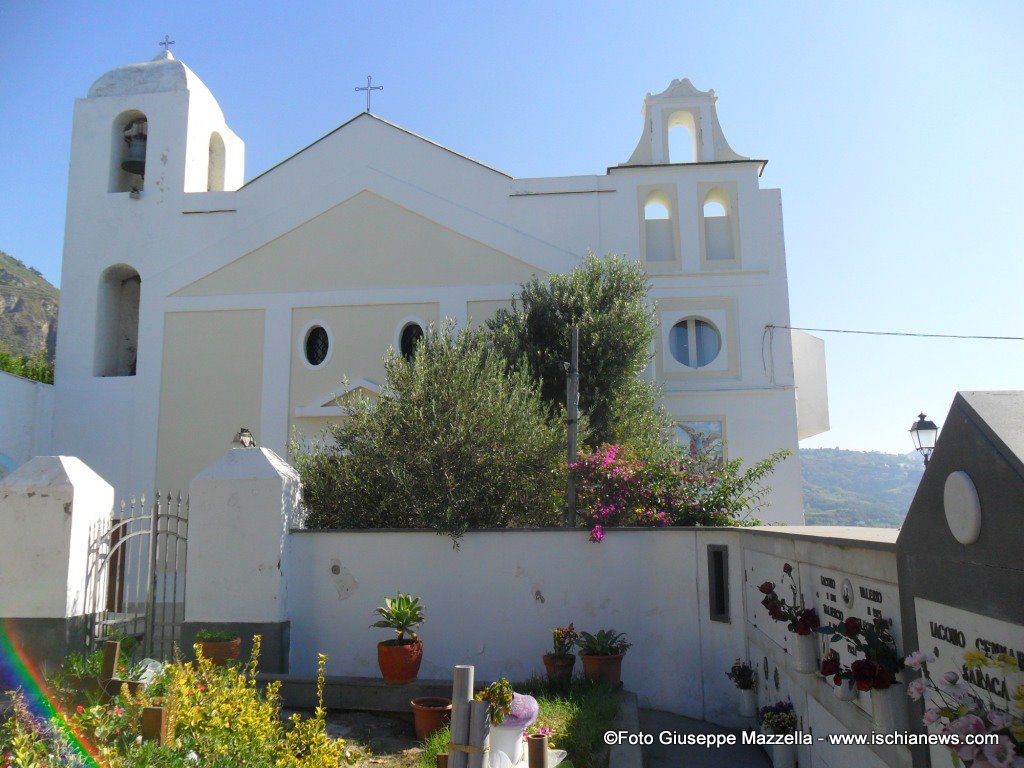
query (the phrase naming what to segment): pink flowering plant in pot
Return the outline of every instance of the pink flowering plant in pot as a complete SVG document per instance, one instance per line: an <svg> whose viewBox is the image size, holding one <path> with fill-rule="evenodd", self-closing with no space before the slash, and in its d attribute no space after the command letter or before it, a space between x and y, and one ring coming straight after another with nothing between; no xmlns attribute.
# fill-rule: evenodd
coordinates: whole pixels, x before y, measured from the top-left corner
<svg viewBox="0 0 1024 768"><path fill-rule="evenodd" d="M788 602L777 593L775 582L766 581L757 587L764 597L761 602L766 609L770 618L777 622L785 622L789 632L802 636L809 636L821 626L815 608L805 608L801 598L795 581L792 575L793 569L791 564L785 563L783 567L783 574L779 586L783 585L788 578L792 599Z"/></svg>
<svg viewBox="0 0 1024 768"><path fill-rule="evenodd" d="M923 701L925 705L923 724L937 728L943 734L955 734L962 738L969 734L990 736L994 743L985 745L963 744L949 747L955 766L967 766L971 768L1024 768L1024 684L1012 688L1007 684L1006 673L1022 671L1021 663L1014 655L1003 653L991 655L979 650L964 652L961 674L949 671L934 679L927 666L936 660L931 654L916 651L905 658L906 668L919 672L921 676L907 683L907 694L913 701ZM993 689L999 692L1001 701L996 700Z"/></svg>

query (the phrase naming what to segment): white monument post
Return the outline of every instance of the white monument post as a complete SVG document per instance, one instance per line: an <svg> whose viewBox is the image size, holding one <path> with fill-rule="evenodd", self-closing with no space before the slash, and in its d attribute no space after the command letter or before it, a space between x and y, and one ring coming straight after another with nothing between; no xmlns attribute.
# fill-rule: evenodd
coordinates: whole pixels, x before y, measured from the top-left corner
<svg viewBox="0 0 1024 768"><path fill-rule="evenodd" d="M270 449L236 447L224 453L190 482L187 579L183 644L188 649L196 632L202 628L238 631L245 654L254 633L262 636L261 670L271 672L286 671L288 631L282 568L288 528L298 521L300 483L297 471Z"/></svg>
<svg viewBox="0 0 1024 768"><path fill-rule="evenodd" d="M103 606L87 604L105 596L102 590L89 588L88 555L90 540L109 521L114 501L114 489L78 458L66 456L43 456L33 458L0 481L0 615L13 639L45 672L49 672L69 650L77 649L84 643L85 617Z"/></svg>

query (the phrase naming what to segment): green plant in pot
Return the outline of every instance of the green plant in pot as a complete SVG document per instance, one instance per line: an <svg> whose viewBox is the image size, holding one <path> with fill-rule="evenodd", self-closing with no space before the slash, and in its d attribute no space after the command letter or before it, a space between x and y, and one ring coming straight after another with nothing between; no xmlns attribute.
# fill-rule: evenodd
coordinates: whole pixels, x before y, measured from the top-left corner
<svg viewBox="0 0 1024 768"><path fill-rule="evenodd" d="M624 633L616 632L613 628L592 634L585 632L580 633L579 646L580 650L579 654L583 662L585 676L590 680L606 682L611 685L621 685L621 666L623 657L631 644L626 641Z"/></svg>
<svg viewBox="0 0 1024 768"><path fill-rule="evenodd" d="M385 597L383 606L377 608L376 612L381 618L370 627L392 629L397 636L391 639L379 642L377 646L378 662L384 681L389 684L405 684L416 680L422 659L422 642L418 639L416 630L425 620L421 603L419 598L399 592L393 599Z"/></svg>
<svg viewBox="0 0 1024 768"><path fill-rule="evenodd" d="M555 628L552 632L553 640L553 651L545 654L543 658L548 677L553 681L567 681L571 679L575 661L573 651L579 640L579 635L575 630L572 622L568 626Z"/></svg>
<svg viewBox="0 0 1024 768"><path fill-rule="evenodd" d="M229 630L218 630L203 628L198 631L195 637L195 648L197 653L208 659L218 666L224 666L230 661L239 659L240 653L240 637L237 632Z"/></svg>

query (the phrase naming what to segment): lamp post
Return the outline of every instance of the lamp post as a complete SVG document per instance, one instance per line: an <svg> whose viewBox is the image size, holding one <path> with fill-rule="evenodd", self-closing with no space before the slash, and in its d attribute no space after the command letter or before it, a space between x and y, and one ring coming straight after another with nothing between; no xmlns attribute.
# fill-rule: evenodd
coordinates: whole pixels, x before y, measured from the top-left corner
<svg viewBox="0 0 1024 768"><path fill-rule="evenodd" d="M917 421L913 423L909 430L916 450L924 456L924 463L927 468L930 457L935 447L937 437L939 429L935 423L927 419L925 413L920 413Z"/></svg>

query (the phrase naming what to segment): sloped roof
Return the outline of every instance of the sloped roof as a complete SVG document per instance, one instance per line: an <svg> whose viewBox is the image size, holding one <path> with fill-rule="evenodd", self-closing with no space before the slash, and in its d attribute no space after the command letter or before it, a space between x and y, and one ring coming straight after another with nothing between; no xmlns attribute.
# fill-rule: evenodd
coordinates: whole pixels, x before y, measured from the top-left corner
<svg viewBox="0 0 1024 768"><path fill-rule="evenodd" d="M976 425L1024 478L1024 391L967 391L957 393L957 400Z"/></svg>

